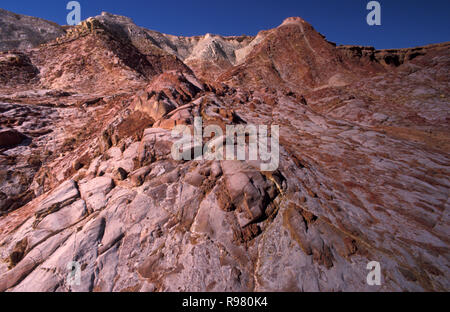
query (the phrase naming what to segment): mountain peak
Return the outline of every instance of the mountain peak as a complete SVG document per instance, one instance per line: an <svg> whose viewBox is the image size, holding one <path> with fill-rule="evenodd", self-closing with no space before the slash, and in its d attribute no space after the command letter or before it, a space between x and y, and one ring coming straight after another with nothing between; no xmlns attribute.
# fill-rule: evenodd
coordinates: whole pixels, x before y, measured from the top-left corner
<svg viewBox="0 0 450 312"><path fill-rule="evenodd" d="M289 17L285 19L280 26L282 26L290 24L308 24L305 20L300 17Z"/></svg>

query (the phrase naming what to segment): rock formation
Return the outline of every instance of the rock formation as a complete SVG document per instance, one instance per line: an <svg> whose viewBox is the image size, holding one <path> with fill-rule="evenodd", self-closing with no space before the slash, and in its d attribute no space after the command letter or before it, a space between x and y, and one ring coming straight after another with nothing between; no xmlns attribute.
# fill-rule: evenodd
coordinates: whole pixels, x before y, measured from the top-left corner
<svg viewBox="0 0 450 312"><path fill-rule="evenodd" d="M38 18L17 14L0 8L0 51L6 51L11 50L31 48L43 43L53 40L65 33L63 27L52 22Z"/></svg>
<svg viewBox="0 0 450 312"><path fill-rule="evenodd" d="M369 47L339 46L328 41L302 18L289 18L277 28L260 32L257 36L227 37L212 35L186 38L163 34L136 26L129 18L103 13L59 34L57 39L37 45L27 39L11 48L2 36L0 44L12 51L0 53L0 291L438 291L449 291L449 191L450 149L448 101L449 95L450 43L407 49L379 51ZM178 125L192 126L196 117L203 117L203 126L251 125L280 125L280 165L274 172L262 171L257 161L208 160L176 161L170 153L175 140L171 130ZM382 267L382 285L367 285L367 263L377 261ZM68 267L74 261L81 266L80 284L67 281Z"/></svg>

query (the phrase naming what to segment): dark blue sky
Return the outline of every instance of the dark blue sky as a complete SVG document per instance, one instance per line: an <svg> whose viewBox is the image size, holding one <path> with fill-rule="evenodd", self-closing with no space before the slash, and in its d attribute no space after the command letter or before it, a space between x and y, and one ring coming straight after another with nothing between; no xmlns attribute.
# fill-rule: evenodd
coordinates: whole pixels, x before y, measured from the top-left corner
<svg viewBox="0 0 450 312"><path fill-rule="evenodd" d="M103 11L127 16L132 18L136 24L168 34L191 36L212 33L224 35L239 35L243 34L254 35L260 30L276 27L288 16L300 16L309 22L329 40L341 44L350 44L371 45L377 48L398 48L450 41L450 0L379 0L382 7L382 26L368 26L366 22L367 11L366 6L369 0L217 0L164 0L160 1L150 0L80 0L82 19L99 14ZM66 24L66 5L69 0L0 0L0 7L17 13L41 17L62 24Z"/></svg>

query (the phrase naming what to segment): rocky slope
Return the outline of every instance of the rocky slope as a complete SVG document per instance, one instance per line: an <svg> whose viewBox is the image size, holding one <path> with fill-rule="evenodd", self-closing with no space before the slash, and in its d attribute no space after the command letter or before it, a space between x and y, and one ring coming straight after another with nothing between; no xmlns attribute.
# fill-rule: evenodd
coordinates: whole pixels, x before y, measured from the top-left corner
<svg viewBox="0 0 450 312"><path fill-rule="evenodd" d="M0 51L6 51L16 49L24 49L34 47L38 45L55 39L64 34L64 30L61 26L49 21L34 17L27 16L14 13L0 8Z"/></svg>
<svg viewBox="0 0 450 312"><path fill-rule="evenodd" d="M224 37L212 35L191 38L171 36L137 27L127 18L104 13L73 28L55 40L30 49L0 53L0 291L449 291L449 280L449 104L450 43L417 48L381 51L366 47L338 46L329 42L301 18L290 18L274 29L260 32L256 37ZM201 160L176 162L170 154L175 140L170 131L177 125L193 125L195 117L203 117L203 125L280 125L280 166L273 172L261 171L258 161ZM381 286L367 285L368 262L379 261L383 273ZM67 278L73 260L81 265L81 283L72 284Z"/></svg>

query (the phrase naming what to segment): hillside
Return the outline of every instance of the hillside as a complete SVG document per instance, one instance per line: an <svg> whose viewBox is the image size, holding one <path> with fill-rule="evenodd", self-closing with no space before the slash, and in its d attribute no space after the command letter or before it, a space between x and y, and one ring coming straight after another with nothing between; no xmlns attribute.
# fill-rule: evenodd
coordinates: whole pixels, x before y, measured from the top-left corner
<svg viewBox="0 0 450 312"><path fill-rule="evenodd" d="M395 50L381 50L358 46L336 46L300 17L289 18L273 29L262 31L256 36L228 37L209 34L197 37L180 37L138 27L129 18L104 13L37 45L26 38L14 46L27 48L0 53L0 260L0 291L445 291L449 291L449 244L450 132L449 97L450 43ZM279 125L279 167L272 171L261 170L262 160L174 160L172 129L183 124L190 130L201 116L203 132L209 124L224 129L231 125ZM369 286L366 281L368 262L379 261L384 279L381 286ZM80 284L67 283L67 265L75 260L82 267ZM10 39L0 38L0 45L7 46ZM194 143L187 152L195 151Z"/></svg>

